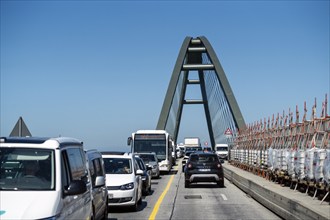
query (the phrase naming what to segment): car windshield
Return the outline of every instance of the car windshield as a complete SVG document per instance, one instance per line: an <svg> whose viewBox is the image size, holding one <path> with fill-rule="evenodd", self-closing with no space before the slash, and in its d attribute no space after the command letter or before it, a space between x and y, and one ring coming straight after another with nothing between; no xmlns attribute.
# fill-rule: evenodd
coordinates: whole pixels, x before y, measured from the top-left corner
<svg viewBox="0 0 330 220"><path fill-rule="evenodd" d="M227 151L229 149L226 147L217 147L217 151Z"/></svg>
<svg viewBox="0 0 330 220"><path fill-rule="evenodd" d="M127 158L103 158L106 174L131 174L133 169L132 168L131 164L131 159Z"/></svg>
<svg viewBox="0 0 330 220"><path fill-rule="evenodd" d="M202 149L202 147L186 147L186 151L201 151Z"/></svg>
<svg viewBox="0 0 330 220"><path fill-rule="evenodd" d="M146 163L152 162L156 162L156 159L155 155L151 154L139 154L140 158Z"/></svg>
<svg viewBox="0 0 330 220"><path fill-rule="evenodd" d="M0 189L3 190L55 190L55 178L54 151L49 149L25 148L18 148L12 147L10 148L0 148Z"/></svg>

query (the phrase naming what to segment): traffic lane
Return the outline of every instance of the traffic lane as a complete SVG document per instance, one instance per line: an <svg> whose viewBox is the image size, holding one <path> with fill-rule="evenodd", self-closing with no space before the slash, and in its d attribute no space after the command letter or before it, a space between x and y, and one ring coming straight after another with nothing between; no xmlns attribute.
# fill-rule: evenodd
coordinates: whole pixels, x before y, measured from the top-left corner
<svg viewBox="0 0 330 220"><path fill-rule="evenodd" d="M108 219L111 220L116 220L137 219L148 219L151 214L158 199L161 195L167 184L170 179L171 175L165 174L167 175L161 175L159 179L152 179L151 181L152 185L151 194L146 196L143 196L142 203L138 208L137 212L132 211L127 207L110 207L109 210Z"/></svg>
<svg viewBox="0 0 330 220"><path fill-rule="evenodd" d="M282 219L251 198L234 185L229 182L230 181L225 180L225 187L221 188L214 183L202 183L192 184L190 188L184 188L184 174L181 172L179 180L179 185L172 214L170 219L174 220L191 219L265 219Z"/></svg>

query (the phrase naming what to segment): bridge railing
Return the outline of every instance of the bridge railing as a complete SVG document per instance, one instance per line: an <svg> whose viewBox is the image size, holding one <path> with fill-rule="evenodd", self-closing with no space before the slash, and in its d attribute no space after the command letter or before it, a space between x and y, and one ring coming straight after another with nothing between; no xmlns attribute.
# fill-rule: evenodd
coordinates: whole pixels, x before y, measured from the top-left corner
<svg viewBox="0 0 330 220"><path fill-rule="evenodd" d="M318 198L323 202L328 198L329 201L330 181L330 117L327 112L327 94L325 100L322 104L322 110L319 118L316 115L316 98L312 110L310 120L307 120L307 110L305 101L303 118L300 122L298 107L296 107L295 121L293 118L293 112L289 109L288 114L281 114L274 115L270 118L258 121L248 125L246 129L238 132L234 142L234 146L231 150L229 159L231 164L247 171L252 172L269 180L313 196L313 199Z"/></svg>

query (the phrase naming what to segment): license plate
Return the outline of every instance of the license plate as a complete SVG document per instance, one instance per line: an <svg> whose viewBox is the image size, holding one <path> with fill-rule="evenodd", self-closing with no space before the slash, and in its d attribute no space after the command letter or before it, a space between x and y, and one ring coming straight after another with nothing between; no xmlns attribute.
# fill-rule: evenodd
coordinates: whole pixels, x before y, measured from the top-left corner
<svg viewBox="0 0 330 220"><path fill-rule="evenodd" d="M109 198L109 199L113 199L113 194L108 194Z"/></svg>
<svg viewBox="0 0 330 220"><path fill-rule="evenodd" d="M204 172L210 171L210 169L199 169L199 171Z"/></svg>

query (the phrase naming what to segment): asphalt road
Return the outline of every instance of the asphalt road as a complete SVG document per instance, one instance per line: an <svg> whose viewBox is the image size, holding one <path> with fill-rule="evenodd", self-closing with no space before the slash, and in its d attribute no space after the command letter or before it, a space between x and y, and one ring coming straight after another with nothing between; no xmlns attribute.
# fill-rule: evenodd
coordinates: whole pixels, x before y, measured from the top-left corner
<svg viewBox="0 0 330 220"><path fill-rule="evenodd" d="M109 208L109 220L144 219L160 219L168 220L173 219L182 220L187 219L191 220L212 219L233 219L237 220L242 219L282 219L251 198L227 180L225 180L225 188L219 188L215 183L205 184L200 183L193 185L189 188L184 188L184 175L181 171L181 165L179 160L179 171L174 171L178 169L176 166L170 174L161 175L161 179L152 179L152 194L142 198L144 202L140 206L137 212L133 212L126 208Z"/></svg>

